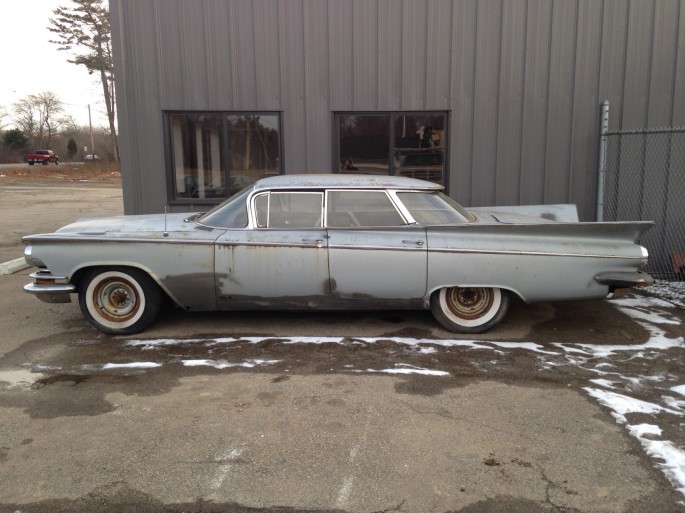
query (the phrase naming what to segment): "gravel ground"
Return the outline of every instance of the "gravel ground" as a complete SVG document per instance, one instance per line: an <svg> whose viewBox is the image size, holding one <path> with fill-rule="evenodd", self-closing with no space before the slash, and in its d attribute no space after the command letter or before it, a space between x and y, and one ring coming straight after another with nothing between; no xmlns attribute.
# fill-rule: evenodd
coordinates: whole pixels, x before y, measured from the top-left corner
<svg viewBox="0 0 685 513"><path fill-rule="evenodd" d="M685 282L672 282L660 280L657 280L654 285L642 289L646 294L655 297L662 299L682 308L685 308Z"/></svg>

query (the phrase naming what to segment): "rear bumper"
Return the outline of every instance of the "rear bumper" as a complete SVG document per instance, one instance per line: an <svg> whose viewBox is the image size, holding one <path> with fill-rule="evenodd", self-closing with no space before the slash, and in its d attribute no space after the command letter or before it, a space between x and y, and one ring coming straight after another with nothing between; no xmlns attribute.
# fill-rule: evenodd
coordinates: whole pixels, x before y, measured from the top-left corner
<svg viewBox="0 0 685 513"><path fill-rule="evenodd" d="M68 283L68 278L53 276L48 270L43 270L31 274L30 276L34 281L24 286L24 290L29 293L33 294L41 300L48 303L67 303L71 302L70 294L75 292L75 285Z"/></svg>
<svg viewBox="0 0 685 513"><path fill-rule="evenodd" d="M653 284L654 280L650 274L638 271L636 272L609 272L601 273L595 276L595 279L598 283L609 286L612 290L621 288L640 287L645 287Z"/></svg>

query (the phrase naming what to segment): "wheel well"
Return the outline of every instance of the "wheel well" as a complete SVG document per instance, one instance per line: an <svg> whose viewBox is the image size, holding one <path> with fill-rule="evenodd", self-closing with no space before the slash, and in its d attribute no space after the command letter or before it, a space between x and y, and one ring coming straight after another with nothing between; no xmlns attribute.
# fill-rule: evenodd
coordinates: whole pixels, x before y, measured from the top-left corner
<svg viewBox="0 0 685 513"><path fill-rule="evenodd" d="M167 292L162 288L154 277L146 270L135 266L117 265L97 265L80 268L72 275L70 282L76 287L76 291L79 291L85 276L89 273L95 270L121 270L119 271L134 270L143 273L149 277L161 291L164 297L168 297Z"/></svg>
<svg viewBox="0 0 685 513"><path fill-rule="evenodd" d="M519 294L517 290L502 286L494 285L476 285L468 284L470 285L450 284L446 284L433 287L430 292L426 297L429 301L433 295L437 293L443 288L459 287L466 288L498 288L504 291L508 292L511 297L516 297L521 300L527 303L527 301Z"/></svg>

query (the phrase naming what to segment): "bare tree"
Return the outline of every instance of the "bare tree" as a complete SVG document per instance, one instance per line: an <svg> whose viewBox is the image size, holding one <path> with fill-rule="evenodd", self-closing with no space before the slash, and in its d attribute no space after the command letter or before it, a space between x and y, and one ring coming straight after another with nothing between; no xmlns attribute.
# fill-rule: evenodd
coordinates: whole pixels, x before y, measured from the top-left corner
<svg viewBox="0 0 685 513"><path fill-rule="evenodd" d="M15 124L24 134L30 138L33 145L36 146L37 140L36 140L38 121L38 115L31 100L30 96L19 100L12 105L13 119Z"/></svg>
<svg viewBox="0 0 685 513"><path fill-rule="evenodd" d="M68 122L69 118L64 116L64 108L62 103L54 93L47 91L35 95L31 95L16 102L13 106L15 124L32 139L33 145L42 148L50 148L52 140L64 123Z"/></svg>
<svg viewBox="0 0 685 513"><path fill-rule="evenodd" d="M103 88L103 95L109 122L110 135L117 160L119 153L115 121L116 115L114 73L111 42L111 30L109 20L109 11L103 0L72 0L73 6L67 7L61 6L53 11L55 18L51 19L50 31L57 35L57 40L51 42L59 45L59 50L72 51L76 54L74 59L67 62L85 66L90 74L98 74Z"/></svg>
<svg viewBox="0 0 685 513"><path fill-rule="evenodd" d="M0 106L0 131L2 131L5 127L7 123L6 122L7 116L8 118L8 113L5 107L4 106Z"/></svg>
<svg viewBox="0 0 685 513"><path fill-rule="evenodd" d="M62 115L64 111L63 104L53 92L44 92L37 95L32 96L34 103L39 114L39 134L41 142L41 146L49 148L53 137L64 123L66 119Z"/></svg>

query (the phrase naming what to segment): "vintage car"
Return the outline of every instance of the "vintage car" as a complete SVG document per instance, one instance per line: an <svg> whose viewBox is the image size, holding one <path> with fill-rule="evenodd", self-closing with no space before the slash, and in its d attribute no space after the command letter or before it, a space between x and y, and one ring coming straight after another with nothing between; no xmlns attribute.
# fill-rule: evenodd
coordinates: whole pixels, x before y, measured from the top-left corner
<svg viewBox="0 0 685 513"><path fill-rule="evenodd" d="M455 332L478 333L489 329L504 317L513 294L528 302L605 298L617 288L651 284L652 278L640 270L647 261L647 250L634 242L651 222L579 223L574 205L466 209L441 192L441 185L405 177L330 174L326 175L283 175L260 179L207 213L182 213L126 216L80 220L51 233L24 237L26 262L39 268L25 290L50 303L70 302L70 294L77 292L82 313L93 326L109 334L129 334L142 331L154 321L166 296L183 309L196 311L262 309L430 309L441 325Z"/></svg>

